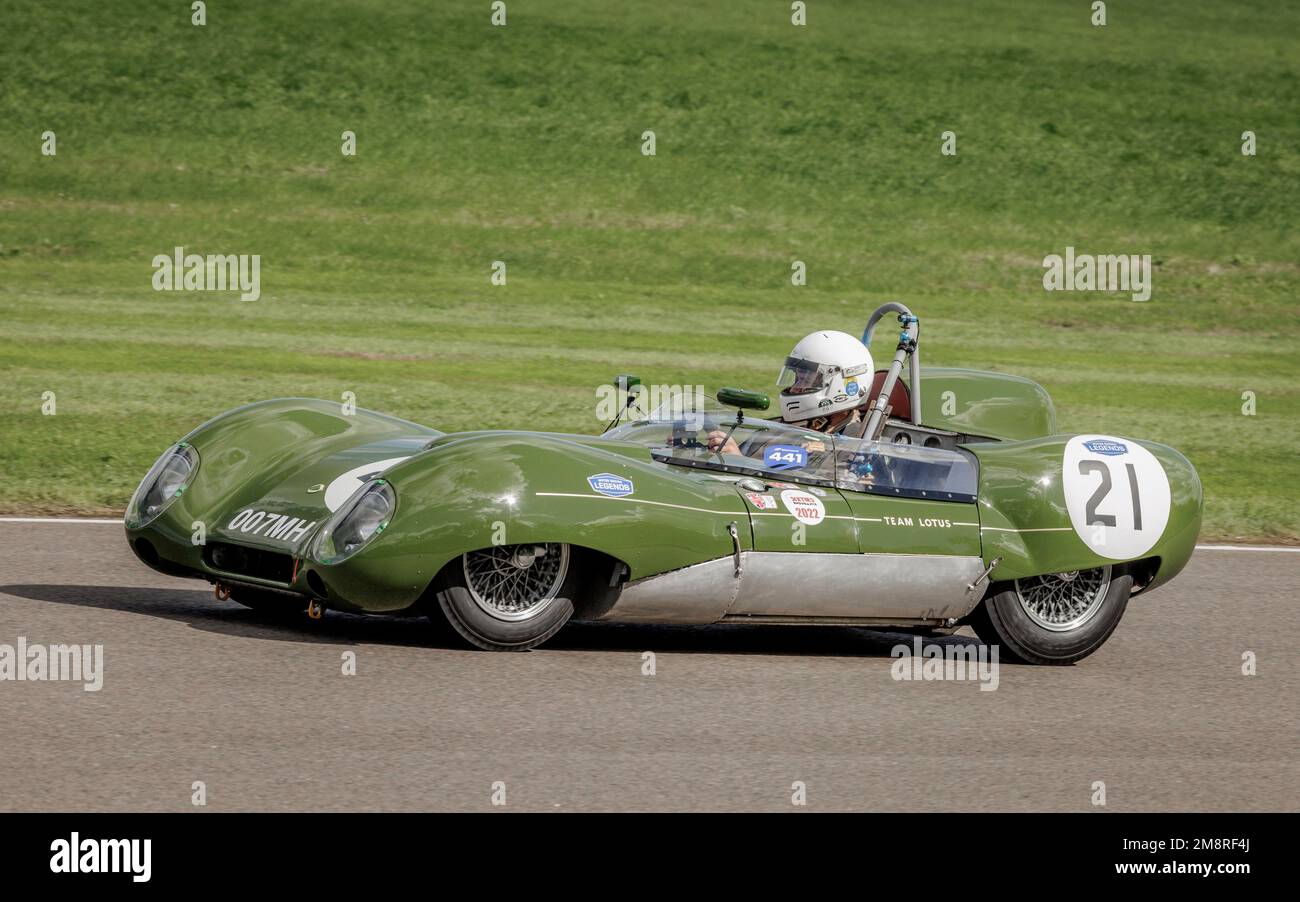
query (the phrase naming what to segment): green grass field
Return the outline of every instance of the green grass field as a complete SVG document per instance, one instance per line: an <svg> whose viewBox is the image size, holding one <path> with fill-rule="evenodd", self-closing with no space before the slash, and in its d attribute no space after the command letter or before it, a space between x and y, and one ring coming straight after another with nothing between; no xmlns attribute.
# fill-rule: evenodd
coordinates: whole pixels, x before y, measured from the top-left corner
<svg viewBox="0 0 1300 902"><path fill-rule="evenodd" d="M659 383L769 385L791 344L816 327L858 332L877 303L901 298L923 317L925 362L1002 370L1036 378L1054 395L1062 430L1124 433L1174 444L1196 464L1205 483L1207 538L1300 539L1300 301L1300 244L1291 225L1300 202L1300 5L1266 2L1109 3L1108 25L1094 28L1084 2L809 2L807 27L792 27L784 0L508 0L508 26L492 27L488 0L434 4L395 2L209 2L206 26L191 26L189 3L8 3L4 3L0 122L0 508L7 512L120 512L149 463L174 439L218 411L268 396L357 394L357 403L449 430L513 425L595 432L595 386L626 370ZM1133 304L1126 295L1044 292L1041 259L1072 244L1082 253L1151 253L1155 264L1152 301ZM151 290L151 258L180 245L192 252L261 254L263 299ZM491 261L507 262L508 285L489 284ZM791 261L807 262L808 285L790 285ZM957 157L940 155L942 131L957 133ZM357 133L357 156L339 153L344 129ZM657 156L640 154L644 130L656 131ZM1244 130L1257 133L1257 156L1240 153ZM57 156L40 154L44 131L57 133ZM40 412L46 391L57 394L57 415ZM1246 391L1255 393L1256 415L1242 415Z"/></svg>

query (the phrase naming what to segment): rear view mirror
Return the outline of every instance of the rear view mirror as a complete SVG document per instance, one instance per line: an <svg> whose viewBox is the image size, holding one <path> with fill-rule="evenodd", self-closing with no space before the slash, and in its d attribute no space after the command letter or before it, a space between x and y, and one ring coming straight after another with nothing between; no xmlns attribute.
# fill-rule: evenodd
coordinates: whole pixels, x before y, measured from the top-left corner
<svg viewBox="0 0 1300 902"><path fill-rule="evenodd" d="M717 400L724 405L735 407L745 410L768 410L770 403L768 395L761 392L729 387L719 388L717 395Z"/></svg>

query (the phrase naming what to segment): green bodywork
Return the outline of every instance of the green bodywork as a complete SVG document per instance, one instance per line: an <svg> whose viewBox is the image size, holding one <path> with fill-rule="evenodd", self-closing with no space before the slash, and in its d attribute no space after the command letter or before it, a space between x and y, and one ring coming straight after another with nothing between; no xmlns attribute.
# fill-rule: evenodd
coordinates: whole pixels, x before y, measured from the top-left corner
<svg viewBox="0 0 1300 902"><path fill-rule="evenodd" d="M1062 455L1069 436L1051 436L1010 443L979 443L968 446L980 461L979 509L984 559L1002 559L991 578L1002 580L1046 573L1084 569L1110 560L1093 554L1070 526L1062 484ZM1203 504L1201 482L1189 461L1171 447L1149 442L1135 442L1150 451L1161 463L1170 485L1170 514L1163 535L1143 558L1158 565L1145 589L1156 587L1180 571L1192 554L1201 524Z"/></svg>
<svg viewBox="0 0 1300 902"><path fill-rule="evenodd" d="M447 433L363 409L347 414L337 402L280 398L225 412L184 437L200 457L190 482L157 519L138 529L128 523L127 536L140 559L163 572L327 597L330 607L374 613L404 611L417 604L439 572L466 552L500 544L562 542L603 554L608 564L593 579L635 581L736 553L729 528L735 523L740 550L907 555L962 555L997 563L992 580L1094 567L1116 562L1094 554L1070 527L1059 479L1067 436L1056 436L1051 400L1034 383L996 374L927 369L924 403L926 425L966 434L1014 440L964 444L979 464L977 497L945 501L871 494L835 484L816 487L827 517L791 544L799 526L783 510L760 511L745 497L753 479L656 460L645 445L603 437L519 431ZM311 557L312 539L330 517L326 490L348 470L405 457L382 472L397 498L388 526L357 553L333 565ZM1200 524L1202 490L1193 467L1172 448L1143 443L1161 461L1170 482L1172 503L1167 528L1144 558L1149 586L1166 581L1180 570L1191 554ZM263 550L292 565L274 574L224 570L210 563L204 548L216 542ZM252 510L296 527L279 539L247 528L254 516L243 513ZM625 496L598 494L588 480L600 473L630 481L636 488ZM955 398L955 412L943 415L946 390ZM804 488L795 475L786 488ZM205 543L194 542L199 523Z"/></svg>
<svg viewBox="0 0 1300 902"><path fill-rule="evenodd" d="M1049 435L1056 433L1055 409L1048 393L1032 380L1012 375L958 368L922 367L923 388L921 411L924 425L964 434L1013 441Z"/></svg>

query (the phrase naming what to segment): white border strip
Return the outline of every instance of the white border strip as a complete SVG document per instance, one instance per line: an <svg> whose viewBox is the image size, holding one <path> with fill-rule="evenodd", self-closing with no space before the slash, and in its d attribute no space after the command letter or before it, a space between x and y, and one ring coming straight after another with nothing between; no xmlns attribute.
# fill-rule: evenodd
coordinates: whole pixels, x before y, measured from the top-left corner
<svg viewBox="0 0 1300 902"><path fill-rule="evenodd" d="M59 524L123 524L123 519L62 517L20 517L0 516L0 523ZM1194 549L1201 551L1243 551L1300 553L1300 546L1197 544ZM639 502L736 517L737 514L651 501L644 499L618 498L611 496L559 493L538 493L538 496L550 496L596 498L606 498L610 500L633 500ZM981 527L986 530L1027 532L1032 531L1068 531L1070 527L1035 530L1009 530L992 527ZM873 523L877 518L855 518L854 519ZM953 525L976 525L963 523Z"/></svg>
<svg viewBox="0 0 1300 902"><path fill-rule="evenodd" d="M617 496L596 494L581 493L535 492L534 494L539 497L559 497L580 498L611 501L621 501L687 510L723 516L729 516L734 518L745 513L745 511L728 512L638 498L622 495Z"/></svg>

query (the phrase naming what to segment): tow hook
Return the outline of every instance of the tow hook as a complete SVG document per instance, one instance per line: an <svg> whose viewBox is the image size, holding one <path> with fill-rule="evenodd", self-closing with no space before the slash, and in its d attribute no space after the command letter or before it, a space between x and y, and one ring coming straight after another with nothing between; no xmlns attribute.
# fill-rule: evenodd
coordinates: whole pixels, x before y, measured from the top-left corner
<svg viewBox="0 0 1300 902"><path fill-rule="evenodd" d="M323 606L319 599L312 598L308 600L306 611L309 618L315 620L320 620L323 616Z"/></svg>
<svg viewBox="0 0 1300 902"><path fill-rule="evenodd" d="M967 587L967 592L973 591L998 567L1001 562L1002 558L998 557L993 560L983 572L974 579Z"/></svg>
<svg viewBox="0 0 1300 902"><path fill-rule="evenodd" d="M214 596L217 601L225 601L229 599L231 595L231 587L219 581L214 584Z"/></svg>

